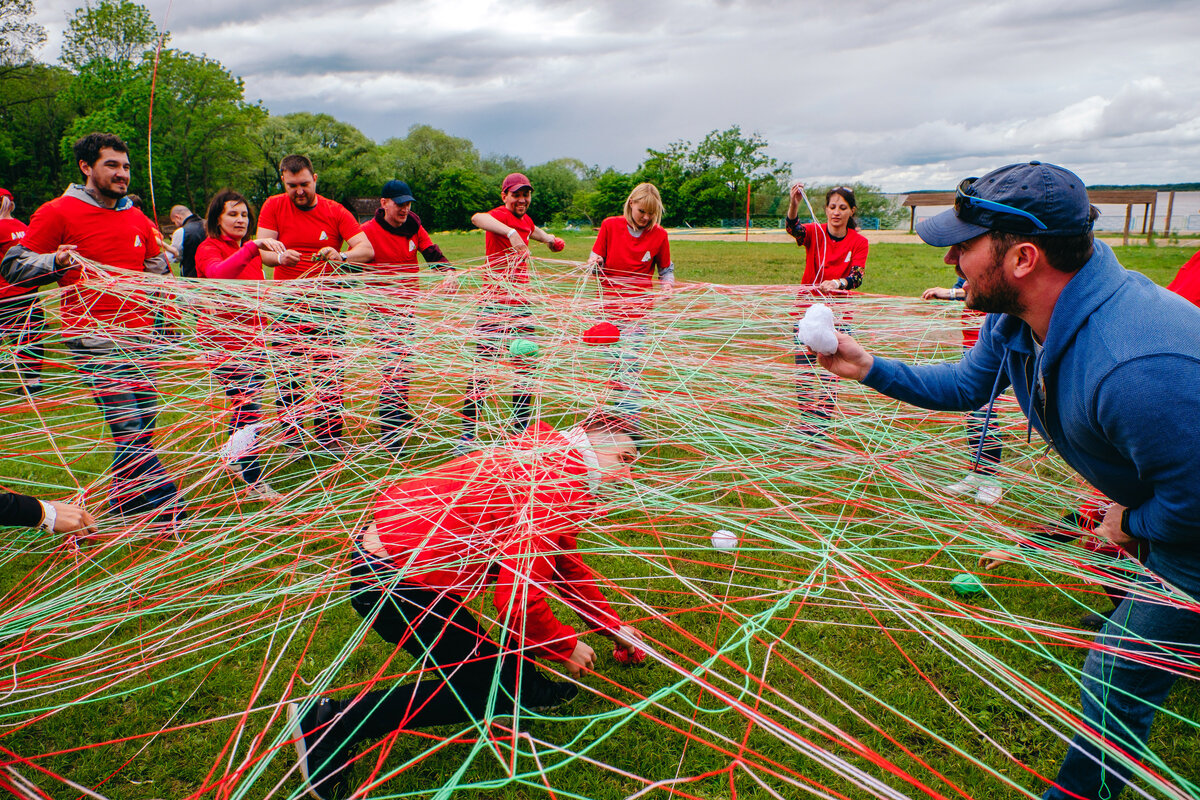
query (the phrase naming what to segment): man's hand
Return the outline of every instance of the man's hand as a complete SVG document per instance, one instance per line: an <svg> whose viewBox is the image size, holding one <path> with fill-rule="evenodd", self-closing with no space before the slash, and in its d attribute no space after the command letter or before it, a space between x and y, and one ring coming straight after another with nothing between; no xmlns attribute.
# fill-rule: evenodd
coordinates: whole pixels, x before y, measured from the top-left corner
<svg viewBox="0 0 1200 800"><path fill-rule="evenodd" d="M518 253L525 254L529 253L528 244L521 238L519 231L515 228L510 228L507 237L511 245L512 249L516 250Z"/></svg>
<svg viewBox="0 0 1200 800"><path fill-rule="evenodd" d="M53 532L66 534L78 537L93 536L98 534L98 526L95 520L87 510L81 507L66 503L54 501L46 502L55 509L55 518Z"/></svg>
<svg viewBox="0 0 1200 800"><path fill-rule="evenodd" d="M578 639L574 650L565 665L569 673L573 677L577 677L583 669L592 670L595 665L595 651L581 639Z"/></svg>
<svg viewBox="0 0 1200 800"><path fill-rule="evenodd" d="M278 264L286 266L296 266L300 263L302 256L300 252L290 249L286 249L278 257Z"/></svg>
<svg viewBox="0 0 1200 800"><path fill-rule="evenodd" d="M1128 534L1121 530L1122 515L1127 508L1116 503L1112 503L1105 512L1103 519L1093 531L1096 535L1109 541L1125 550L1133 550L1136 539Z"/></svg>
<svg viewBox="0 0 1200 800"><path fill-rule="evenodd" d="M77 246L70 244L60 244L55 251L54 259L56 264L61 267L67 267L71 265L72 261L72 252L77 250Z"/></svg>
<svg viewBox="0 0 1200 800"><path fill-rule="evenodd" d="M640 649L642 641L640 633L631 626L624 625L615 631L607 631L603 634L612 641L619 648L625 650L628 655L633 656L635 652Z"/></svg>
<svg viewBox="0 0 1200 800"><path fill-rule="evenodd" d="M927 300L931 300L935 299L942 300L948 300L955 299L953 295L953 290L941 287L932 287L923 291L920 299Z"/></svg>
<svg viewBox="0 0 1200 800"><path fill-rule="evenodd" d="M556 253L562 252L565 248L566 244L560 237L554 237L547 244L551 252Z"/></svg>
<svg viewBox="0 0 1200 800"><path fill-rule="evenodd" d="M991 550L984 553L980 558L980 564L984 570L992 570L1010 561L1014 558L1014 554L1010 551L1002 550Z"/></svg>
<svg viewBox="0 0 1200 800"><path fill-rule="evenodd" d="M826 369L838 376L859 381L863 380L870 371L874 362L874 357L864 349L850 335L837 331L838 349L833 355L817 355L818 362Z"/></svg>
<svg viewBox="0 0 1200 800"><path fill-rule="evenodd" d="M318 260L338 262L342 261L339 249L330 246L326 246L317 251L314 257L314 260Z"/></svg>

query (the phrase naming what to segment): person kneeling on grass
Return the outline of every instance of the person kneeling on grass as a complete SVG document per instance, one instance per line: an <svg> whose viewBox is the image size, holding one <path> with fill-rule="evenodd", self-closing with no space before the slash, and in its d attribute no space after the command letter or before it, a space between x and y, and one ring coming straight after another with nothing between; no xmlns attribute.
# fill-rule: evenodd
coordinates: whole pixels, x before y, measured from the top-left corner
<svg viewBox="0 0 1200 800"><path fill-rule="evenodd" d="M629 479L637 452L636 429L630 420L598 410L579 425L560 433L539 422L503 445L460 456L424 474L391 485L376 499L370 522L356 535L351 604L386 642L400 645L424 666L415 681L344 700L322 698L302 714L298 704L288 704L289 721L309 794L317 798L341 796L345 787L345 769L357 744L402 730L438 725L461 725L494 714L510 714L517 704L530 711L548 710L569 700L579 691L572 681L553 681L525 660L526 653L557 663L573 677L595 666L595 652L573 628L558 621L551 609L548 590L552 588L598 632L632 657L638 649L640 634L620 621L598 588L596 577L576 551L577 529L597 512L592 495L604 483ZM509 641L498 645L464 603L495 581L494 604Z"/></svg>

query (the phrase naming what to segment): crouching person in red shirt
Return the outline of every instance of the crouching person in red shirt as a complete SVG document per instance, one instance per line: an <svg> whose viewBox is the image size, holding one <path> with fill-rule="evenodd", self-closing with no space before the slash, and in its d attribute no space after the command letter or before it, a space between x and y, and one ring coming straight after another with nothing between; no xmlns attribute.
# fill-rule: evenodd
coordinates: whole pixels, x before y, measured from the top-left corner
<svg viewBox="0 0 1200 800"><path fill-rule="evenodd" d="M623 625L598 588L596 577L576 551L577 529L597 511L591 494L601 482L627 480L637 452L635 427L628 419L597 411L581 425L560 433L540 422L503 445L463 455L427 473L389 486L375 502L372 521L357 535L351 603L382 638L407 650L424 669L414 682L379 689L345 700L322 698L302 715L296 703L288 708L303 777L314 797L337 797L344 791L345 768L357 744L405 729L469 723L491 713L510 714L516 706L545 711L570 699L578 692L575 682L555 682L525 661L525 655L546 659L574 676L595 666L595 653L574 628L557 620L548 601L551 588L594 629L632 657L641 639L633 628ZM495 629L501 632L500 645L464 603L484 590L494 582Z"/></svg>

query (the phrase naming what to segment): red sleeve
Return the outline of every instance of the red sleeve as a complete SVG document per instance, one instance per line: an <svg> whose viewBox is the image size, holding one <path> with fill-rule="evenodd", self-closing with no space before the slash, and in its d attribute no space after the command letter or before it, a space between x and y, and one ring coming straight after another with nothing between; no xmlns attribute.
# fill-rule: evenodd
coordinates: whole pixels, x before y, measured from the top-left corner
<svg viewBox="0 0 1200 800"><path fill-rule="evenodd" d="M664 228L663 233L663 241L657 257L657 264L660 275L663 270L670 268L672 264L670 252L669 238Z"/></svg>
<svg viewBox="0 0 1200 800"><path fill-rule="evenodd" d="M145 228L147 236L144 251L144 259L149 259L157 256L161 254L159 243L161 239L161 234L154 223L143 213L141 215Z"/></svg>
<svg viewBox="0 0 1200 800"><path fill-rule="evenodd" d="M423 252L434 244L423 226L419 226L415 236L416 246L416 250Z"/></svg>
<svg viewBox="0 0 1200 800"><path fill-rule="evenodd" d="M343 206L339 204L338 207L339 211L338 215L338 233L344 241L348 241L352 237L362 232L362 228L353 215Z"/></svg>
<svg viewBox="0 0 1200 800"><path fill-rule="evenodd" d="M267 199L260 210L260 215L258 221L258 227L279 232L280 228L276 211L277 203L274 195Z"/></svg>
<svg viewBox="0 0 1200 800"><path fill-rule="evenodd" d="M237 277L243 268L249 264L258 253L258 248L253 240L245 242L242 246L226 259L221 259L220 250L210 237L204 240L197 248L195 256L196 273L202 278L225 279Z"/></svg>
<svg viewBox="0 0 1200 800"><path fill-rule="evenodd" d="M853 251L851 265L864 268L866 264L869 250L869 242L866 238L860 234L857 239L852 249Z"/></svg>
<svg viewBox="0 0 1200 800"><path fill-rule="evenodd" d="M608 254L609 242L611 235L611 226L607 218L602 224L597 235L595 243L593 244L592 251L603 258L607 259Z"/></svg>
<svg viewBox="0 0 1200 800"><path fill-rule="evenodd" d="M53 202L43 205L34 213L22 242L22 246L34 253L45 254L54 252L59 245L67 242L63 217Z"/></svg>
<svg viewBox="0 0 1200 800"><path fill-rule="evenodd" d="M616 631L621 625L621 620L608 603L598 586L596 576L577 551L577 541L575 528L561 536L561 548L554 561L557 575L556 588L577 612L597 628Z"/></svg>

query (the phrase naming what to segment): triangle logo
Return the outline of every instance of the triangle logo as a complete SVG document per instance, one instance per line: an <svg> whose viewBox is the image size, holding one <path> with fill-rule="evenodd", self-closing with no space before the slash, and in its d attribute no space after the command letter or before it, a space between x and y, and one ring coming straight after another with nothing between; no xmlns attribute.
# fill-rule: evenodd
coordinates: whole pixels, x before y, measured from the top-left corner
<svg viewBox="0 0 1200 800"><path fill-rule="evenodd" d="M327 234L324 230L322 230L319 237L318 241L325 241L329 240L329 238Z"/></svg>
<svg viewBox="0 0 1200 800"><path fill-rule="evenodd" d="M140 235L135 234L134 247L139 247L143 245Z"/></svg>
<svg viewBox="0 0 1200 800"><path fill-rule="evenodd" d="M650 251L646 251L641 259L642 263L649 262L652 258Z"/></svg>

